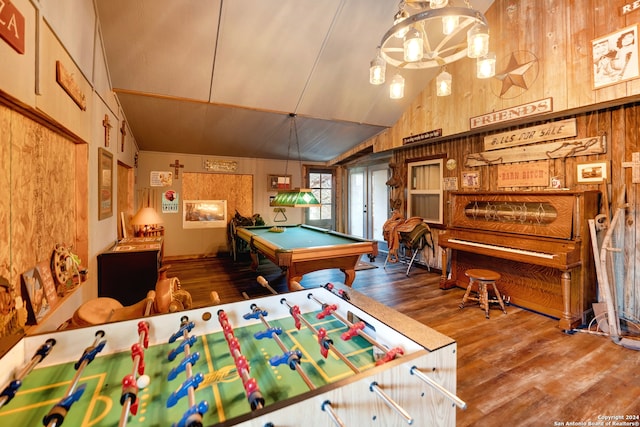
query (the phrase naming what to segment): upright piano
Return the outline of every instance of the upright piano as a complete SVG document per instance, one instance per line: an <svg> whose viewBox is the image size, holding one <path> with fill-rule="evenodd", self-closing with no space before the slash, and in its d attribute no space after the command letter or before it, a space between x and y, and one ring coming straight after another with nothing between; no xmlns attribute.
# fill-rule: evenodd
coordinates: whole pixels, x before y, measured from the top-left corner
<svg viewBox="0 0 640 427"><path fill-rule="evenodd" d="M451 212L448 227L438 238L438 243L443 249L441 288L446 289L456 286L467 288L468 280L464 273L469 268L484 268L499 272L502 277L497 283L499 290L514 304L559 319L559 327L566 331L586 322L591 310L591 304L596 301L596 277L587 219L595 218L599 209L599 191L546 191L524 192L455 192L451 194Z"/></svg>

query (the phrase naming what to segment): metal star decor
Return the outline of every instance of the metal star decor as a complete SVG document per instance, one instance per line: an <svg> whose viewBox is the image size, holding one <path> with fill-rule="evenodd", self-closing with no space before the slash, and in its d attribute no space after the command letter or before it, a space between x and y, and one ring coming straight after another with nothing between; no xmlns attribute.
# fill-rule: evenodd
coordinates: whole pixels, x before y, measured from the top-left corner
<svg viewBox="0 0 640 427"><path fill-rule="evenodd" d="M496 74L494 78L502 82L499 97L503 97L507 91L513 87L518 87L526 91L537 77L537 58L528 52L518 52L517 56L515 52L512 52L504 71Z"/></svg>

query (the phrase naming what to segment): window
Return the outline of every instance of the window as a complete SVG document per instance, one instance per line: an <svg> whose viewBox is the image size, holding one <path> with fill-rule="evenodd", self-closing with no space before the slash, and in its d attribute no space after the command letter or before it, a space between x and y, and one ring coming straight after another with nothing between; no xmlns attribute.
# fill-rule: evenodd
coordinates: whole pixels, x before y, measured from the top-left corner
<svg viewBox="0 0 640 427"><path fill-rule="evenodd" d="M329 169L310 169L308 176L309 187L322 206L318 207L311 207L306 210L306 224L329 229L335 229L334 212L334 204L333 171Z"/></svg>
<svg viewBox="0 0 640 427"><path fill-rule="evenodd" d="M408 175L407 186L408 190L407 199L407 207L408 217L416 216L421 217L427 222L439 224L443 224L443 192L442 188L443 174L443 159L439 158L408 163Z"/></svg>

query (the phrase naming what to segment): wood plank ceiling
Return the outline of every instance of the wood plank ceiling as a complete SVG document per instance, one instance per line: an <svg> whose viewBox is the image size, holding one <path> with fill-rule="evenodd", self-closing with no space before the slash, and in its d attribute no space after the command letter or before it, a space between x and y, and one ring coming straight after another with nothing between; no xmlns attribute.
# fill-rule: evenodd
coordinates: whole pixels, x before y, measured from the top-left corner
<svg viewBox="0 0 640 427"><path fill-rule="evenodd" d="M96 0L97 14L104 42L111 82L141 150L211 155L276 159L298 158L295 142L289 155L290 113L295 113L302 161L328 161L393 125L411 101L435 75L438 70L402 71L407 83L403 101L388 98L388 82L396 71L388 66L386 85L373 86L368 83L368 67L382 36L390 26L398 7L397 0L125 0ZM483 0L472 5L484 12L491 1Z"/></svg>

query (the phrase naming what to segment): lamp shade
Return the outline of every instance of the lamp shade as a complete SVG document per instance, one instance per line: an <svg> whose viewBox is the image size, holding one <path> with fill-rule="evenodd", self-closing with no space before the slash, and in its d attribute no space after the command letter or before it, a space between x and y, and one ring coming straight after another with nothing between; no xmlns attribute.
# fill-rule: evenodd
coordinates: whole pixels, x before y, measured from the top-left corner
<svg viewBox="0 0 640 427"><path fill-rule="evenodd" d="M271 203L271 206L284 207L304 207L302 208L320 206L320 203L314 195L311 189L299 188L291 190L280 190L274 199Z"/></svg>
<svg viewBox="0 0 640 427"><path fill-rule="evenodd" d="M156 224L160 224L164 222L153 207L143 207L138 211L132 219L131 222L132 225L137 225L142 226Z"/></svg>

